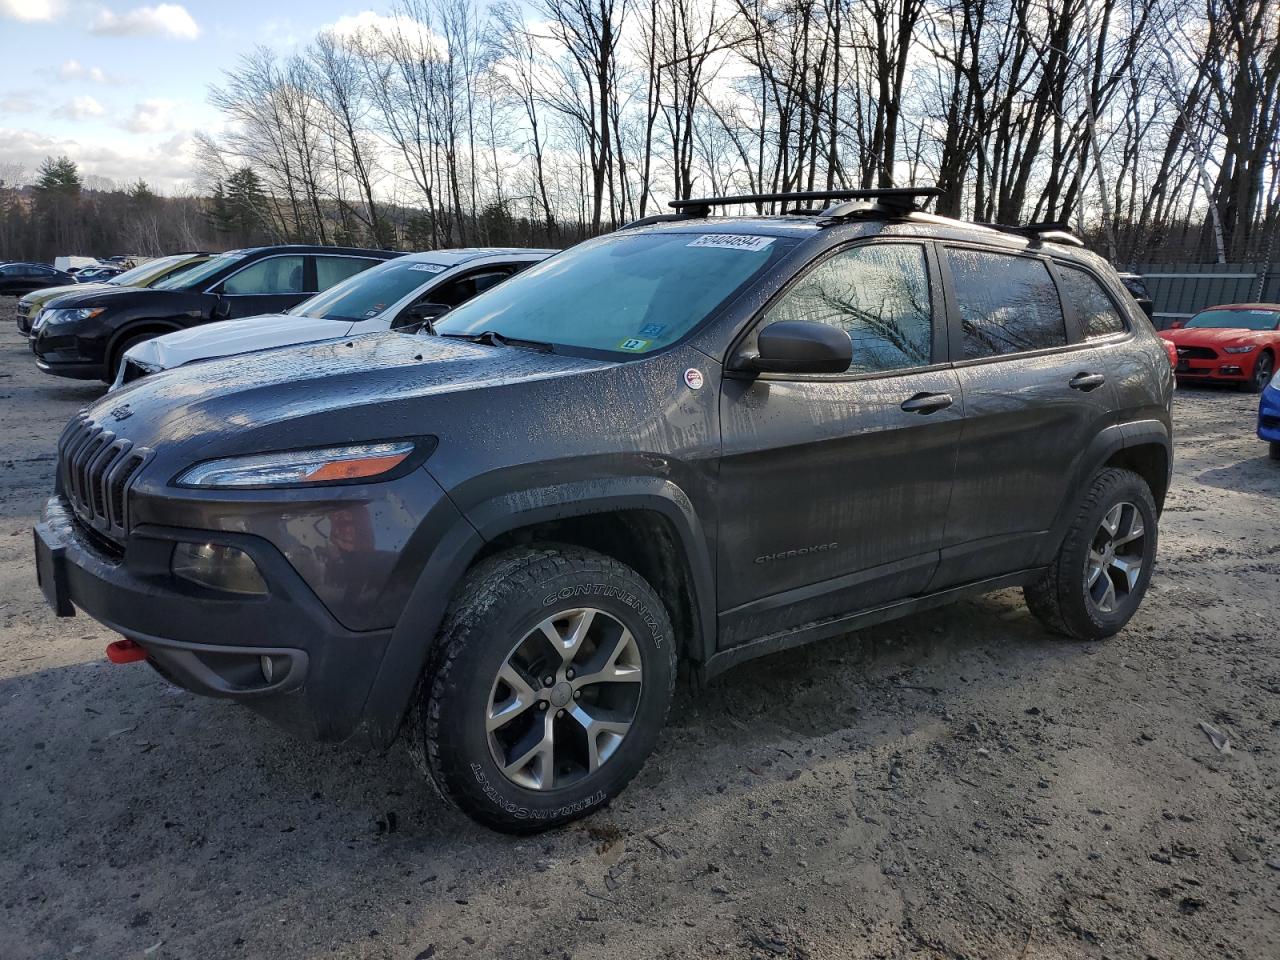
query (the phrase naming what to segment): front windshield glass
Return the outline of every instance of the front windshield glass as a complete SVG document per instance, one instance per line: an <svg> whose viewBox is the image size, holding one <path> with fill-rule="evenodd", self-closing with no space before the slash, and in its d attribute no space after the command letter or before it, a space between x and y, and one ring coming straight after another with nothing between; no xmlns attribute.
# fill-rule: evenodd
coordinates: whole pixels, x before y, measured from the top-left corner
<svg viewBox="0 0 1280 960"><path fill-rule="evenodd" d="M353 321L372 318L414 291L427 285L448 269L445 265L421 261L407 261L396 258L352 276L291 309L290 314L318 319Z"/></svg>
<svg viewBox="0 0 1280 960"><path fill-rule="evenodd" d="M149 279L157 275L163 274L175 264L183 260L183 256L179 255L149 260L107 281L113 285L125 286L142 285Z"/></svg>
<svg viewBox="0 0 1280 960"><path fill-rule="evenodd" d="M741 234L657 233L623 233L591 240L540 263L450 312L434 325L440 334L476 335L489 330L509 338L550 342L557 345L611 353L644 354L675 342L688 333L795 241L782 238Z"/></svg>
<svg viewBox="0 0 1280 960"><path fill-rule="evenodd" d="M194 269L180 271L161 280L153 285L153 289L162 289L166 290L187 289L200 285L203 281L245 258L248 254L233 251L212 258Z"/></svg>
<svg viewBox="0 0 1280 960"><path fill-rule="evenodd" d="M1209 310L1201 312L1187 322L1186 328L1239 329L1265 331L1277 329L1280 324L1280 311L1263 309L1230 309L1228 310Z"/></svg>

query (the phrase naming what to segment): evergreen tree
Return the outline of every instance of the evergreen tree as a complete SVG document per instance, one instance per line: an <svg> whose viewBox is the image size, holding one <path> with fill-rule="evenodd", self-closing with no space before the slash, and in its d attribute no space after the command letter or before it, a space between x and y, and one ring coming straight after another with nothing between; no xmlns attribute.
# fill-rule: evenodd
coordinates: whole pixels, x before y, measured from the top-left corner
<svg viewBox="0 0 1280 960"><path fill-rule="evenodd" d="M259 234L263 225L263 214L266 209L267 201L259 176L250 168L246 166L234 171L226 180L226 202L232 231L242 238L249 238Z"/></svg>
<svg viewBox="0 0 1280 960"><path fill-rule="evenodd" d="M58 158L46 157L39 167L39 176L35 188L42 194L55 194L63 196L78 196L83 185L77 166L70 158L65 156Z"/></svg>

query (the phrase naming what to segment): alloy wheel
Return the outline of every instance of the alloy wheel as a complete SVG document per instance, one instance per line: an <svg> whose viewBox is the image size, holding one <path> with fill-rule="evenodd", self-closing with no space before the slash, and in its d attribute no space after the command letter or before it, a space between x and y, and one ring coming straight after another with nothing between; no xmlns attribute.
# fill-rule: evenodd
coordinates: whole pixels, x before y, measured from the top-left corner
<svg viewBox="0 0 1280 960"><path fill-rule="evenodd" d="M1271 377L1273 364L1269 355L1265 354L1259 357L1255 365L1254 378L1254 382L1258 391L1265 389L1269 382Z"/></svg>
<svg viewBox="0 0 1280 960"><path fill-rule="evenodd" d="M1111 614L1126 603L1137 585L1145 562L1146 538L1142 515L1134 504L1126 501L1115 505L1105 514L1091 543L1085 568L1084 585L1092 603L1102 613Z"/></svg>
<svg viewBox="0 0 1280 960"><path fill-rule="evenodd" d="M485 719L491 757L507 779L530 790L548 790L568 786L597 771L613 757L629 733L638 708L643 681L641 649L630 632L615 616L596 608L576 608L555 613L530 629L506 656L491 687Z"/></svg>

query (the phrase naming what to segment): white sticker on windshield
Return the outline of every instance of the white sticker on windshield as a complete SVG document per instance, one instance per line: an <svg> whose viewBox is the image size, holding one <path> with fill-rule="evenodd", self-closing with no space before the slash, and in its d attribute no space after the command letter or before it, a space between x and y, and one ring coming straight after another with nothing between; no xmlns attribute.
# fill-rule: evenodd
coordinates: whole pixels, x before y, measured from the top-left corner
<svg viewBox="0 0 1280 960"><path fill-rule="evenodd" d="M410 265L409 270L437 274L447 269L445 266L431 263L415 263Z"/></svg>
<svg viewBox="0 0 1280 960"><path fill-rule="evenodd" d="M703 247L733 249L752 251L760 251L774 243L775 237L744 235L729 235L707 234L699 237L686 246L691 247Z"/></svg>

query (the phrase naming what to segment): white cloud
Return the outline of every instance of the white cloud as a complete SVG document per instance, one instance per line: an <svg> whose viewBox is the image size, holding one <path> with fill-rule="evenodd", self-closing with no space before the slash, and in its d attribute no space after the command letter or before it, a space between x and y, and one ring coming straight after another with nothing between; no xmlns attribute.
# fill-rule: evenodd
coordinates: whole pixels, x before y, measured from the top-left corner
<svg viewBox="0 0 1280 960"><path fill-rule="evenodd" d="M447 49L444 39L426 24L400 13L385 15L368 9L352 15L346 15L322 28L348 43L362 42L375 46L392 38L397 44L404 43L411 49L436 49L442 56Z"/></svg>
<svg viewBox="0 0 1280 960"><path fill-rule="evenodd" d="M62 0L0 0L0 18L11 19L26 22L49 22L58 19L64 11Z"/></svg>
<svg viewBox="0 0 1280 960"><path fill-rule="evenodd" d="M140 177L157 190L168 192L180 191L190 187L195 178L194 142L188 132L179 133L153 146L121 138L118 134L100 139L88 137L75 139L54 137L29 129L0 128L0 170L14 167L34 172L45 157L66 155L76 162L84 178L100 177L118 184L132 183Z"/></svg>
<svg viewBox="0 0 1280 960"><path fill-rule="evenodd" d="M145 100L135 104L132 113L124 123L124 128L134 133L158 133L170 131L174 128L175 101L157 98Z"/></svg>
<svg viewBox="0 0 1280 960"><path fill-rule="evenodd" d="M0 113L34 113L44 100L42 91L32 88L25 88L6 91L0 94Z"/></svg>
<svg viewBox="0 0 1280 960"><path fill-rule="evenodd" d="M55 115L67 119L79 120L102 116L106 111L104 106L93 97L85 95L76 97L53 111Z"/></svg>
<svg viewBox="0 0 1280 960"><path fill-rule="evenodd" d="M116 81L98 66L86 66L74 59L68 59L56 71L59 79L68 81L79 80L87 80L97 83L107 83Z"/></svg>
<svg viewBox="0 0 1280 960"><path fill-rule="evenodd" d="M201 29L189 12L181 5L163 3L152 7L138 7L121 14L117 14L108 9L103 9L90 28L90 32L98 35L124 36L162 35L191 40L199 36Z"/></svg>

